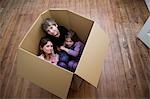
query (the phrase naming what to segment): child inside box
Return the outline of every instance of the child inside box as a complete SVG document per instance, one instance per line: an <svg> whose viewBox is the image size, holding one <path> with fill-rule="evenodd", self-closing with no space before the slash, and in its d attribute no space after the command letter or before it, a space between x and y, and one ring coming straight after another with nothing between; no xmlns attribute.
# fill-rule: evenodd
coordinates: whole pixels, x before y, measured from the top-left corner
<svg viewBox="0 0 150 99"><path fill-rule="evenodd" d="M71 71L74 72L76 68L80 58L82 52L84 47L84 44L79 40L77 36L73 31L69 31L63 26L61 26L57 25L57 24L53 19L47 18L42 25L43 30L46 32L46 37L48 37L52 42L53 43L55 52L58 53L59 57L59 61L57 63L58 66L62 67Z"/></svg>
<svg viewBox="0 0 150 99"><path fill-rule="evenodd" d="M84 44L80 41L75 33L76 32L70 31L69 31L65 38L64 45L60 47L60 49L66 52L67 52L68 56L69 54L69 59L68 66L70 71L74 72L77 66L83 50L84 46Z"/></svg>
<svg viewBox="0 0 150 99"><path fill-rule="evenodd" d="M46 61L55 65L57 65L59 58L58 54L55 54L54 52L53 45L49 38L44 37L42 38L41 39L39 44L39 48L40 52L39 50L39 56L38 57L44 60L46 60Z"/></svg>

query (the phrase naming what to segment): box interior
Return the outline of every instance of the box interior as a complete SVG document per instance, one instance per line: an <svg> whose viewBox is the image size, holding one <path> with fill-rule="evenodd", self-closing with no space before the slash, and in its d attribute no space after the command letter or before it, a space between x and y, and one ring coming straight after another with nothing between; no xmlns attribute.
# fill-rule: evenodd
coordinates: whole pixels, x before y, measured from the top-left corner
<svg viewBox="0 0 150 99"><path fill-rule="evenodd" d="M59 25L65 26L67 29L71 29L76 32L81 41L85 44L86 44L86 42L90 33L92 27L94 22L88 19L84 18L81 16L74 14L73 13L66 10L52 10L48 11L44 12L46 13L41 14L41 17L38 17L37 21L36 22L33 26L29 31L27 35L20 46L20 47L29 52L35 54L33 55L37 55L39 50L39 42L42 36L43 37L45 34L41 27L42 22L47 18L51 18L55 19L55 20L58 24Z"/></svg>

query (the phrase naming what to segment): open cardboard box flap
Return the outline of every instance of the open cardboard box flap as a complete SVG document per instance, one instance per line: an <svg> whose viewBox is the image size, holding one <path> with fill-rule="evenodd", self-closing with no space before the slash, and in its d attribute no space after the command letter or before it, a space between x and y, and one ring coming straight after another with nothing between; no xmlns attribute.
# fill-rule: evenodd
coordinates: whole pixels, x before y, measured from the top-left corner
<svg viewBox="0 0 150 99"><path fill-rule="evenodd" d="M100 76L101 70L102 72L101 68L104 62L104 58L106 54L108 43L108 39L104 32L100 29L96 23L94 23L88 39L86 43L86 45L82 54L80 61L76 70L75 73L76 74L94 86L97 87Z"/></svg>

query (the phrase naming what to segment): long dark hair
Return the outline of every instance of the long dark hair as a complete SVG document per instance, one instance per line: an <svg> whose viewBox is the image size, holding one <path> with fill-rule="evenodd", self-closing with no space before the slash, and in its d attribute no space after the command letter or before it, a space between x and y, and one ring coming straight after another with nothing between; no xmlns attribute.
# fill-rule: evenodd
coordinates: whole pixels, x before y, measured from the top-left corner
<svg viewBox="0 0 150 99"><path fill-rule="evenodd" d="M44 45L46 45L48 41L52 42L51 41L50 39L46 37L42 37L40 40L39 45L39 51L38 55L44 54L45 56L45 52L42 50L40 49L44 47Z"/></svg>

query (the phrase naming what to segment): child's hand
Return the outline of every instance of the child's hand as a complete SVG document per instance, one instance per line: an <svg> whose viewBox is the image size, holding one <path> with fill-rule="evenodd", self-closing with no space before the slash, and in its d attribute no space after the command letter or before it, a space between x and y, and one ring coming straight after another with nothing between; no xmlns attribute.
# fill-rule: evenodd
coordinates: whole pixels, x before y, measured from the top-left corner
<svg viewBox="0 0 150 99"><path fill-rule="evenodd" d="M65 47L64 46L60 46L60 49L65 51Z"/></svg>
<svg viewBox="0 0 150 99"><path fill-rule="evenodd" d="M60 47L57 47L57 51L61 51Z"/></svg>
<svg viewBox="0 0 150 99"><path fill-rule="evenodd" d="M66 52L70 51L69 50L69 49L63 46L61 46L60 49Z"/></svg>
<svg viewBox="0 0 150 99"><path fill-rule="evenodd" d="M58 61L58 57L59 56L55 55L51 57L51 63L56 65Z"/></svg>

